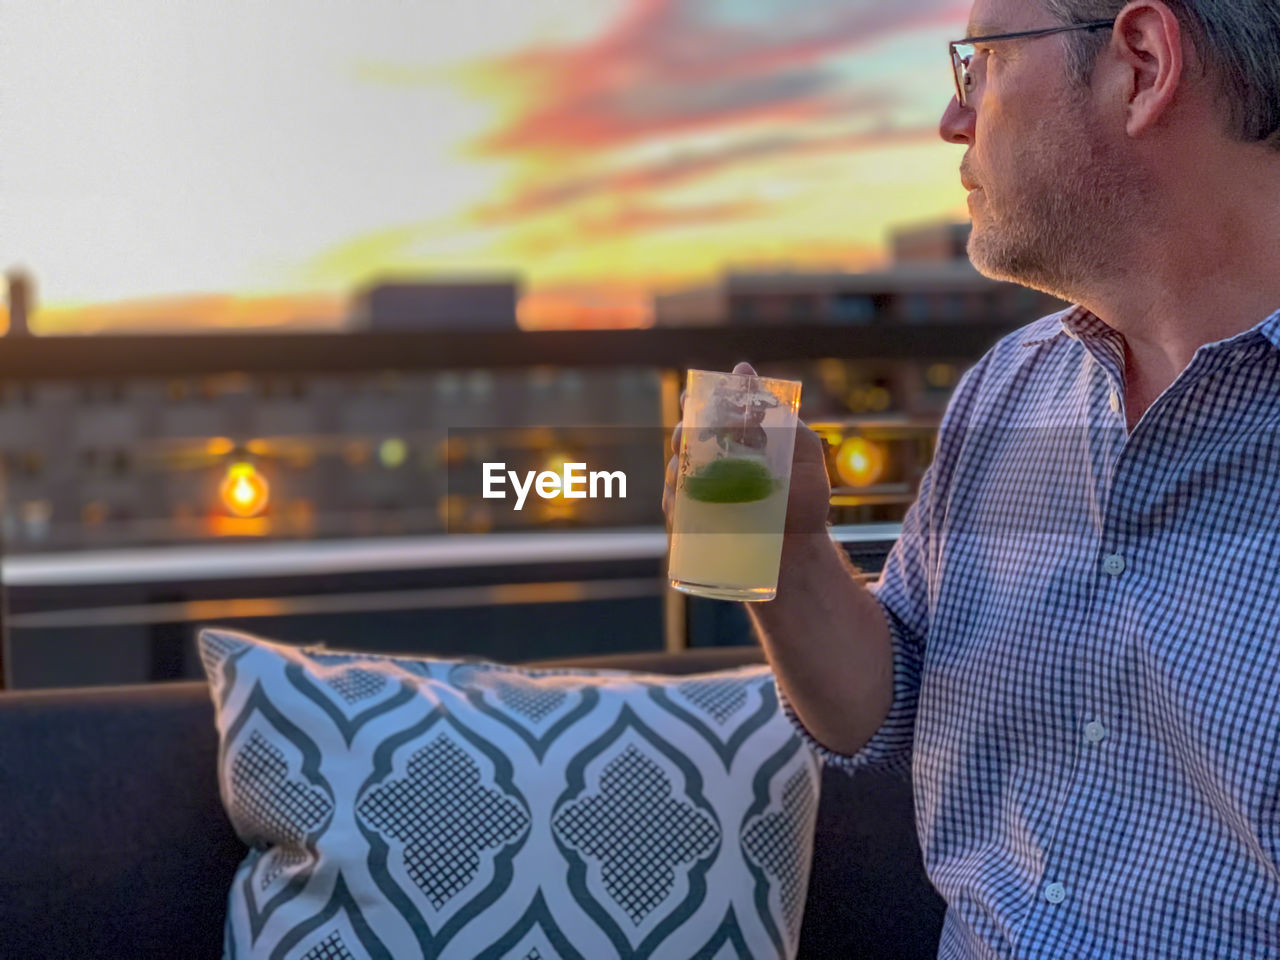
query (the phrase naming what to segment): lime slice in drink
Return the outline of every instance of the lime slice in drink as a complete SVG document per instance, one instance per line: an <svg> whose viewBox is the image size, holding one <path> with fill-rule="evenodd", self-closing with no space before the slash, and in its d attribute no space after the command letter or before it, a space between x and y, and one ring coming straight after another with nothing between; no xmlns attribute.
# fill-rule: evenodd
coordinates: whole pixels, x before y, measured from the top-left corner
<svg viewBox="0 0 1280 960"><path fill-rule="evenodd" d="M758 460L738 457L727 457L712 461L697 473L685 477L684 491L690 498L704 502L721 503L736 503L760 500L767 497L773 492L774 482L767 465Z"/></svg>

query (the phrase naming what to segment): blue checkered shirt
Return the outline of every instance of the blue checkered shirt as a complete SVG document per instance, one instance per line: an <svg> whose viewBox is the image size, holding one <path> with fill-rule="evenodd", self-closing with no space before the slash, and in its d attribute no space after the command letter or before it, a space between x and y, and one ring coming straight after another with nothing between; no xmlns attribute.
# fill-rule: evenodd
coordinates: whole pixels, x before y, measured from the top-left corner
<svg viewBox="0 0 1280 960"><path fill-rule="evenodd" d="M911 772L927 875L948 903L939 957L1164 960L1280 959L1280 351L1280 312L1240 335L1200 347L1189 365L1128 432L1124 410L1122 337L1080 306L1036 321L1003 339L961 379L944 416L934 459L873 592L887 614L895 654L893 707L875 737L853 758L834 754L809 741L827 762L852 770L875 765Z"/></svg>

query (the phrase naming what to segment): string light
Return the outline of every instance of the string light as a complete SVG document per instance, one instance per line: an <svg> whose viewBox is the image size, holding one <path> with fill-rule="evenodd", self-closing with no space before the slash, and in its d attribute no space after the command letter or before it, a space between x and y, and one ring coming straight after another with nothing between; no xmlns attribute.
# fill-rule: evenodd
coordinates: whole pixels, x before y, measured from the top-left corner
<svg viewBox="0 0 1280 960"><path fill-rule="evenodd" d="M251 463L241 461L231 465L221 485L220 492L222 503L231 514L237 517L248 518L257 516L264 512L268 504L270 495L269 484Z"/></svg>
<svg viewBox="0 0 1280 960"><path fill-rule="evenodd" d="M862 437L851 437L842 443L836 454L835 465L838 477L847 485L853 487L863 487L872 485L879 481L884 474L886 463L886 455L883 447Z"/></svg>

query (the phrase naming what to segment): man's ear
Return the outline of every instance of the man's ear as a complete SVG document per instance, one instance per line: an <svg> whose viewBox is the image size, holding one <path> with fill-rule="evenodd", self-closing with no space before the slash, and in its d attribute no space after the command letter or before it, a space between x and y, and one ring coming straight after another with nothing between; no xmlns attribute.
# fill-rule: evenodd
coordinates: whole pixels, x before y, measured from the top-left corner
<svg viewBox="0 0 1280 960"><path fill-rule="evenodd" d="M1158 126L1167 114L1177 94L1186 82L1183 28L1172 10L1160 0L1135 0L1121 10L1113 29L1110 47L1112 75L1119 86L1125 113L1126 133L1133 138L1142 137Z"/></svg>

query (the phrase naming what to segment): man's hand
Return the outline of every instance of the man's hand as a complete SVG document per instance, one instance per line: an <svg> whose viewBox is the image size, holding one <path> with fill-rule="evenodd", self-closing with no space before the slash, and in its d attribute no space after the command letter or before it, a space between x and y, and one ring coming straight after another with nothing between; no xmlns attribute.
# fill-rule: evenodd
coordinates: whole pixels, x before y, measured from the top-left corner
<svg viewBox="0 0 1280 960"><path fill-rule="evenodd" d="M825 442L805 424L798 423L793 456L785 529L786 534L825 533L829 510L830 488L825 459ZM671 438L672 455L667 464L662 504L668 530L672 523L675 487L679 464L679 455L682 424L678 423L673 430ZM743 375L757 375L752 366L744 362L736 365L732 373ZM686 397L682 394L680 402L682 408Z"/></svg>
<svg viewBox="0 0 1280 960"><path fill-rule="evenodd" d="M893 701L893 651L886 615L876 599L864 587L843 549L831 539L827 527L830 493L823 440L801 423L796 434L777 597L766 603L744 604L780 685L802 723L819 742L839 753L853 754L869 740L887 716ZM667 466L663 506L670 530L682 427L676 425L671 438L673 454ZM755 375L751 365L739 362L733 373Z"/></svg>

